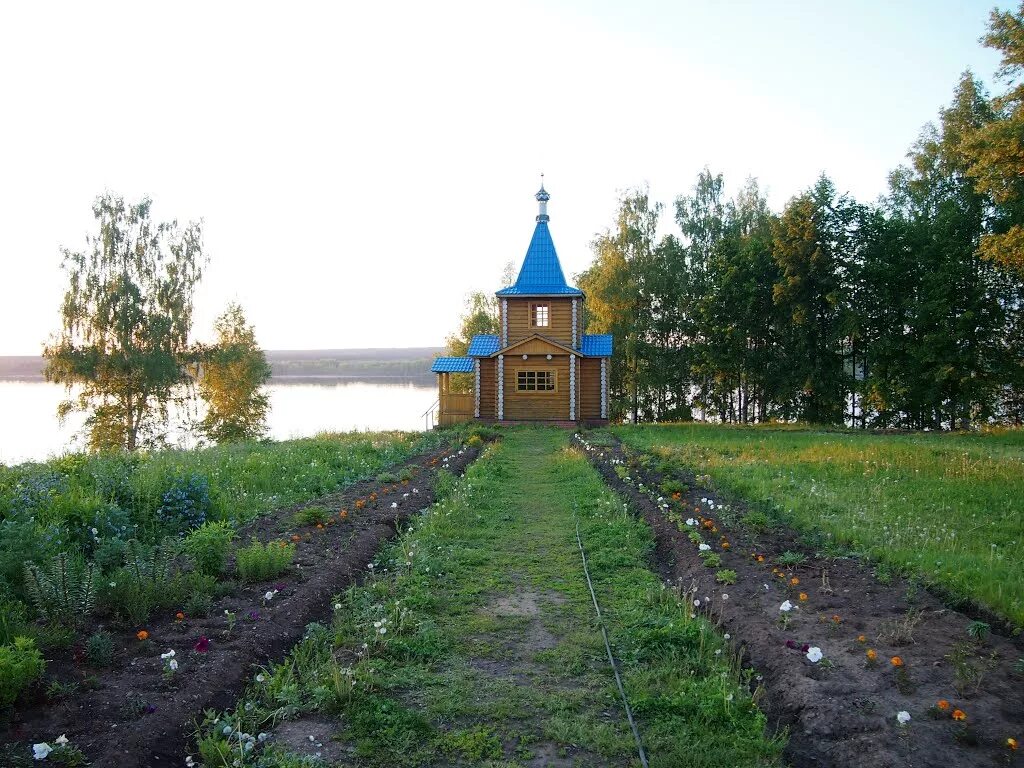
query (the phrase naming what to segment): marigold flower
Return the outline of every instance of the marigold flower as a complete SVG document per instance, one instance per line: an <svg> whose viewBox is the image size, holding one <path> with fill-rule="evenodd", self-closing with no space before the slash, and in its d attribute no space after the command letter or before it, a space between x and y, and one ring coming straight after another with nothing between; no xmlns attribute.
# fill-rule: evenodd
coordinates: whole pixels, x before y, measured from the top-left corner
<svg viewBox="0 0 1024 768"><path fill-rule="evenodd" d="M346 518L348 514L346 509L342 509L339 514L339 518L341 519L345 519Z"/></svg>
<svg viewBox="0 0 1024 768"><path fill-rule="evenodd" d="M857 641L860 643L865 643L866 641L866 636L862 634L857 637Z"/></svg>
<svg viewBox="0 0 1024 768"><path fill-rule="evenodd" d="M871 649L867 649L866 654L868 661L875 661L877 658L877 654L875 650Z"/></svg>
<svg viewBox="0 0 1024 768"><path fill-rule="evenodd" d="M721 544L721 547L726 550L730 548L731 544L727 541L723 541Z"/></svg>
<svg viewBox="0 0 1024 768"><path fill-rule="evenodd" d="M833 623L837 624L841 623L841 617L837 614L833 614L835 615L832 615L831 619Z"/></svg>
<svg viewBox="0 0 1024 768"><path fill-rule="evenodd" d="M896 668L904 666L904 662L900 656L893 656L890 660L891 665Z"/></svg>
<svg viewBox="0 0 1024 768"><path fill-rule="evenodd" d="M184 612L178 611L175 615L176 621L180 621L184 620L185 616Z"/></svg>
<svg viewBox="0 0 1024 768"><path fill-rule="evenodd" d="M137 632L136 636L139 641L144 641L148 639L150 634L145 630L141 630Z"/></svg>
<svg viewBox="0 0 1024 768"><path fill-rule="evenodd" d="M952 718L957 721L965 721L967 718L967 714L963 711L959 709L954 709L952 714Z"/></svg>
<svg viewBox="0 0 1024 768"><path fill-rule="evenodd" d="M799 600L801 601L805 601L809 598L808 597L807 593L802 592L800 593L799 594Z"/></svg>
<svg viewBox="0 0 1024 768"><path fill-rule="evenodd" d="M944 699L940 699L936 704L937 709L943 712L947 711L950 707L950 703Z"/></svg>
<svg viewBox="0 0 1024 768"><path fill-rule="evenodd" d="M319 523L316 526L317 529L322 530L323 530L324 527L323 524Z"/></svg>
<svg viewBox="0 0 1024 768"><path fill-rule="evenodd" d="M297 534L295 534L291 536L291 541L296 542L300 541L302 537Z"/></svg>
<svg viewBox="0 0 1024 768"><path fill-rule="evenodd" d="M763 555L758 555L757 558L756 557L758 563L760 563L764 562L764 558L765 559Z"/></svg>
<svg viewBox="0 0 1024 768"><path fill-rule="evenodd" d="M1016 751L1018 748L1018 741L1014 738L1011 737L1006 739L1006 746L1012 751Z"/></svg>

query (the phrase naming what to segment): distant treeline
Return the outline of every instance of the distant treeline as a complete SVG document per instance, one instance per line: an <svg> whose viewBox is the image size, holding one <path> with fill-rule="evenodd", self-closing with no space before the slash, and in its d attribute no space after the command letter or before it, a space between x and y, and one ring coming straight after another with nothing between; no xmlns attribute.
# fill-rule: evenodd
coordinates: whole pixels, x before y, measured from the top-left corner
<svg viewBox="0 0 1024 768"><path fill-rule="evenodd" d="M272 371L272 378L282 382L306 379L346 379L358 381L370 381L388 379L410 380L426 384L434 384L434 376L429 372L434 357L442 353L442 348L400 348L396 349L365 349L270 351L265 352ZM43 358L36 356L0 356L0 380L31 381L43 381Z"/></svg>
<svg viewBox="0 0 1024 768"><path fill-rule="evenodd" d="M928 126L908 155L908 163L891 174L889 195L870 205L840 194L825 175L775 214L753 179L730 201L723 196L723 178L704 170L691 193L676 198L673 213L680 232L656 239L660 209L642 189L623 196L615 225L594 241L595 261L578 281L588 298L588 331L615 335L611 391L615 414L642 421L699 418L744 423L776 419L870 427L947 429L991 422L1024 423L1024 191L1024 84L993 100L967 72L936 126ZM1019 78L1024 60L1024 24L1019 16L1000 19L1017 38L1005 69Z"/></svg>

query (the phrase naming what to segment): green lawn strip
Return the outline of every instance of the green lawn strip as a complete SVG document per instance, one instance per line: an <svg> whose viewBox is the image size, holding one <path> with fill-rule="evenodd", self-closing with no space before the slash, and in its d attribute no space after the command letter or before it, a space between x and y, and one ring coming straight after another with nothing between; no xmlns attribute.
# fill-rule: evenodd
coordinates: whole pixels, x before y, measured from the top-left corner
<svg viewBox="0 0 1024 768"><path fill-rule="evenodd" d="M915 575L947 592L955 599L981 603L1019 626L1024 625L1024 432L1006 431L972 435L880 435L846 432L690 425L621 427L614 430L631 448L655 453L712 478L719 487L774 510L783 521L805 532L822 534L821 548L839 545Z"/></svg>
<svg viewBox="0 0 1024 768"><path fill-rule="evenodd" d="M245 765L284 766L296 765L303 747L258 740L283 718L335 716L341 743L323 747L333 764L369 766L456 765L518 766L539 759L576 761L579 765L639 765L607 660L577 550L573 512L576 505L595 585L652 766L738 766L775 764L783 744L765 736L765 722L742 683L723 641L702 618L691 618L691 606L663 587L645 565L653 544L650 529L630 515L559 429L512 430L447 491L444 499L419 518L374 562L374 577L340 597L331 627L311 626L308 637L283 664L261 672L233 713L210 713L202 730L201 753L207 765L220 767L241 756Z"/></svg>

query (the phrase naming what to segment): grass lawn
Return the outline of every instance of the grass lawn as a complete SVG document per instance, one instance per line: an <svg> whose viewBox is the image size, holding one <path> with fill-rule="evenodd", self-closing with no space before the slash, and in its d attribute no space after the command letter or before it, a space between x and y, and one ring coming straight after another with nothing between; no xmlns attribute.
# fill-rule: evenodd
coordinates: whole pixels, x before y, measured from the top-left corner
<svg viewBox="0 0 1024 768"><path fill-rule="evenodd" d="M821 550L853 550L880 561L879 575L884 579L888 568L898 568L932 583L959 600L969 600L985 605L1019 626L1024 625L1024 432L1011 431L972 435L939 434L883 435L768 427L746 428L699 424L617 427L613 431L629 446L676 462L713 479L717 487L774 510L782 521L810 534L808 541Z"/></svg>
<svg viewBox="0 0 1024 768"><path fill-rule="evenodd" d="M611 673L580 562L574 517L576 510L598 596L651 766L774 766L784 743L765 735L765 721L740 678L728 647L703 618L691 618L692 604L661 585L645 563L653 545L651 531L627 512L561 430L516 429L487 451L461 481L452 480L441 502L421 516L374 562L372 579L338 598L331 627L315 626L285 662L259 674L234 712L209 716L199 746L206 766L229 765L252 735L270 747L253 750L245 765L295 766L312 746L288 735L308 733L326 718L331 732L316 748L329 764L366 766L477 765L491 766L558 765L615 766L640 765Z"/></svg>

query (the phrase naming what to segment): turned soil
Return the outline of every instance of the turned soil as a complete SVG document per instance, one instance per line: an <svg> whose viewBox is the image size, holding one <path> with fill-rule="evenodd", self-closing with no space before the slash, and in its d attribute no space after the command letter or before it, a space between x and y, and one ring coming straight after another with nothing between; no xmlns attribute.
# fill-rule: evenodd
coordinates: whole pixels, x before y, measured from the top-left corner
<svg viewBox="0 0 1024 768"><path fill-rule="evenodd" d="M478 448L420 454L404 463L415 471L411 482L382 487L374 481L359 482L335 493L265 515L240 533L241 542L253 536L265 541L299 535L293 569L268 584L245 586L214 604L206 618L157 616L145 626L151 637L145 644L135 639L136 628L95 625L81 633L82 638L103 627L114 635L118 646L114 669L92 670L85 666L79 647L48 661L47 679L79 684L78 693L57 702L47 701L40 690L33 700L21 703L6 730L0 733L0 744L22 744L28 756L32 742L52 742L63 733L96 767L181 765L187 741L204 709L231 708L256 667L278 661L300 640L308 623L331 617L330 599L359 578L384 541L393 536L399 523L434 502L433 487L440 467L459 475L477 455ZM333 523L322 528L294 528L293 515L300 508L320 505L334 511ZM165 680L160 654L174 648L181 667L170 680ZM378 496L363 509L355 510L355 499L368 499L372 491ZM192 649L204 635L209 641L209 650L202 654ZM236 615L233 629L228 632L226 610ZM343 507L348 513L343 521L337 514ZM267 601L265 592L279 590Z"/></svg>
<svg viewBox="0 0 1024 768"><path fill-rule="evenodd" d="M655 566L664 580L683 594L691 593L755 671L765 693L758 703L776 728L789 730L788 762L797 767L858 765L862 768L1007 765L1013 761L1005 739L1024 735L1024 680L1013 664L1024 655L1023 642L993 633L982 642L972 641L967 630L972 618L944 605L938 597L900 578L881 584L868 564L854 558L822 558L805 549L794 531L778 527L755 533L736 522L748 511L742 501L723 498L685 471L671 477L685 483L682 519L699 514L712 520L719 533L704 533L722 559L721 568L735 570L738 582L728 586L716 582L716 568L705 568L687 534L690 529L669 520L657 501L664 476L645 470L624 447L583 446L604 479L646 519L656 536ZM797 566L780 568L779 557L786 551L806 554L806 560ZM805 655L804 646L819 646L826 660L813 664ZM779 606L788 598L794 607L784 628ZM980 681L965 683L966 664L980 673ZM614 470L618 461L628 468L629 483L619 478ZM966 712L967 720L959 724L950 718L954 707ZM906 709L912 722L900 728L895 715ZM951 703L949 710L941 714L934 706L943 699ZM958 667L953 658L958 650L970 652ZM877 651L877 663L866 663L867 648ZM900 673L889 660L896 655L905 663ZM720 547L723 534L731 545L727 552Z"/></svg>

